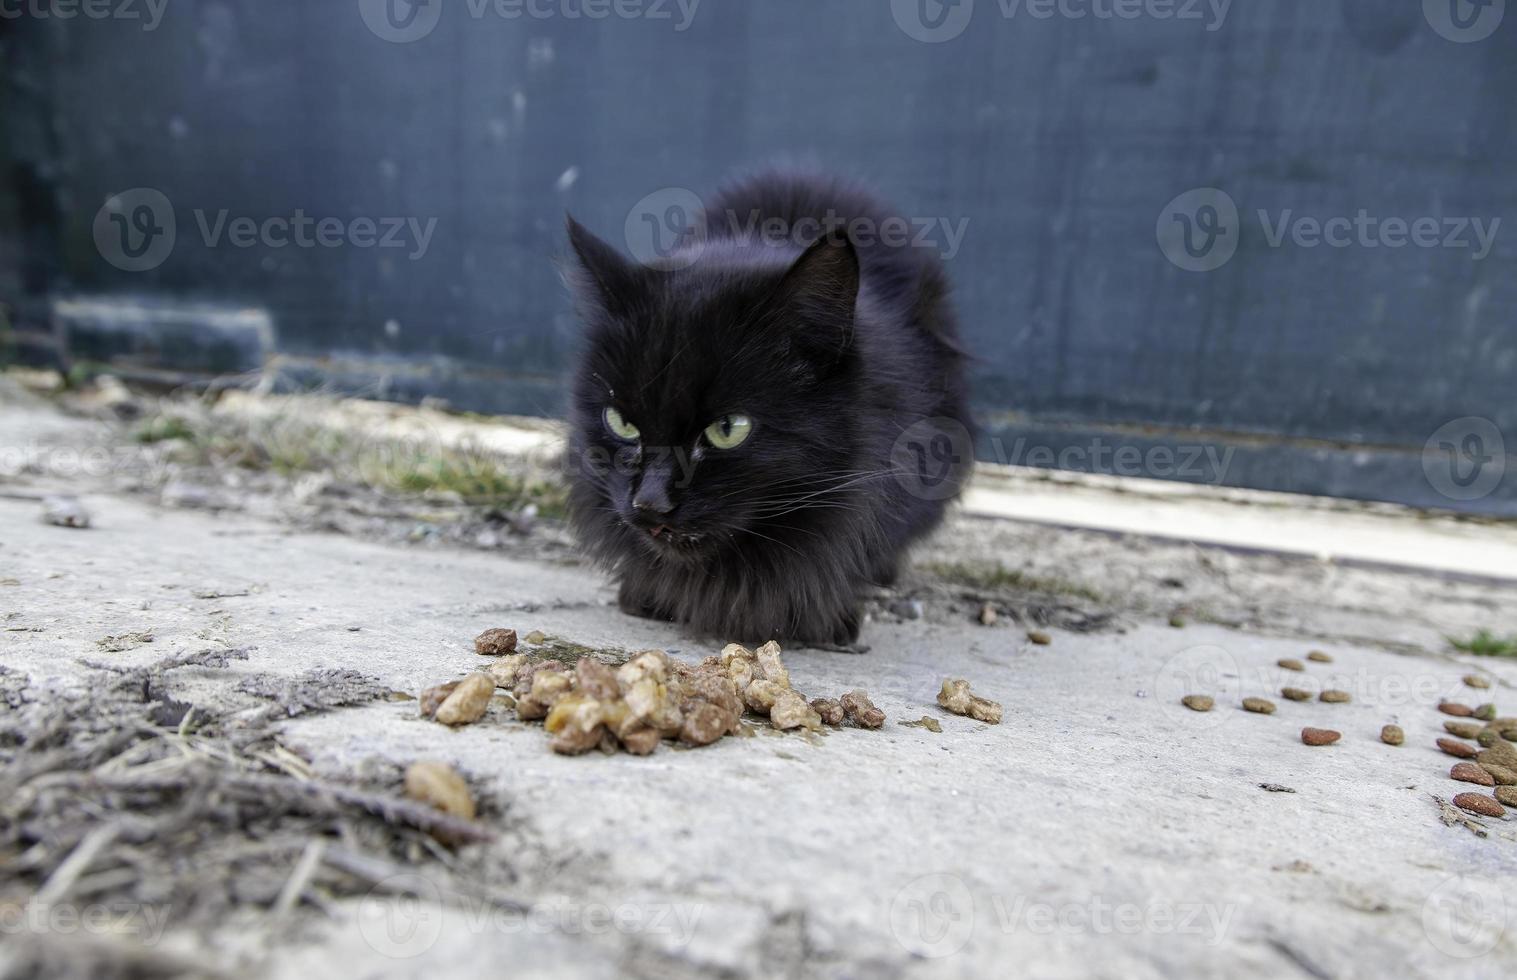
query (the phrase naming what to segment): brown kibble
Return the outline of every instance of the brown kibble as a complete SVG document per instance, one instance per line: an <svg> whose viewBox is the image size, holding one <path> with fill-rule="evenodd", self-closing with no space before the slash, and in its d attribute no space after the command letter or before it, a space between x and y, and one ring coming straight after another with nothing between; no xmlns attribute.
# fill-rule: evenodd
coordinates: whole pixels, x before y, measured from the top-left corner
<svg viewBox="0 0 1517 980"><path fill-rule="evenodd" d="M846 713L841 702L837 699L821 698L815 698L810 703L811 708L817 712L823 723L831 727L838 727L842 725L846 717Z"/></svg>
<svg viewBox="0 0 1517 980"><path fill-rule="evenodd" d="M466 782L450 765L435 761L416 761L408 767L404 776L404 793L409 798L431 806L451 816L466 820L473 820L476 814L475 804Z"/></svg>
<svg viewBox="0 0 1517 980"><path fill-rule="evenodd" d="M1444 753L1459 758L1474 758L1477 754L1477 750L1465 743L1445 738L1439 738L1436 744Z"/></svg>
<svg viewBox="0 0 1517 980"><path fill-rule="evenodd" d="M1027 639L1034 644L1043 646L1050 645L1052 641L1051 635L1045 631L1037 630L1032 630L1027 632Z"/></svg>
<svg viewBox="0 0 1517 980"><path fill-rule="evenodd" d="M937 698L938 705L953 713L970 717L989 724L999 724L1002 718L1002 706L998 703L973 694L968 681L961 679L945 679Z"/></svg>
<svg viewBox="0 0 1517 980"><path fill-rule="evenodd" d="M1517 807L1517 786L1498 786L1494 792L1495 798L1502 804L1513 807Z"/></svg>
<svg viewBox="0 0 1517 980"><path fill-rule="evenodd" d="M989 626L993 625L997 622L998 616L997 612L993 604L987 602L982 606L978 616L978 620L982 625Z"/></svg>
<svg viewBox="0 0 1517 980"><path fill-rule="evenodd" d="M1444 727L1447 732L1461 738L1474 739L1483 731L1483 726L1470 722L1449 721L1444 723Z"/></svg>
<svg viewBox="0 0 1517 980"><path fill-rule="evenodd" d="M726 734L728 725L728 715L719 708L707 701L693 700L686 703L683 714L683 720L679 735L681 741L692 746L704 746L716 741Z"/></svg>
<svg viewBox="0 0 1517 980"><path fill-rule="evenodd" d="M1491 775L1478 765L1467 762L1456 763L1451 769L1450 777L1455 780L1472 783L1487 787L1495 786L1495 781Z"/></svg>
<svg viewBox="0 0 1517 980"><path fill-rule="evenodd" d="M1202 712L1210 711L1214 706L1214 699L1209 696L1192 694L1184 696L1181 700L1182 704L1193 711Z"/></svg>
<svg viewBox="0 0 1517 980"><path fill-rule="evenodd" d="M580 754L599 746L606 731L608 705L579 693L574 693L558 699L546 716L544 728L551 736L549 744L552 751L569 755Z"/></svg>
<svg viewBox="0 0 1517 980"><path fill-rule="evenodd" d="M1453 803L1460 808L1479 815L1499 818L1505 815L1505 809L1494 799L1479 793L1467 792L1456 795L1453 799Z"/></svg>
<svg viewBox="0 0 1517 980"><path fill-rule="evenodd" d="M1294 671L1303 671L1305 668L1301 661L1293 658L1283 658L1277 661L1277 666L1283 669Z"/></svg>
<svg viewBox="0 0 1517 980"><path fill-rule="evenodd" d="M1405 740L1404 730L1399 726L1393 724L1389 724L1382 727L1380 735L1380 740L1384 743L1389 745L1398 746L1402 745Z"/></svg>
<svg viewBox="0 0 1517 980"><path fill-rule="evenodd" d="M859 727L877 729L883 725L886 719L885 713L873 704L866 692L861 689L846 693L841 697L840 702L849 720Z"/></svg>
<svg viewBox="0 0 1517 980"><path fill-rule="evenodd" d="M544 719L559 700L569 695L572 688L571 677L556 660L534 666L539 668L529 673L524 671L518 677L516 691L518 719L526 721ZM557 669L546 667L546 663L557 664ZM528 687L523 694L524 682Z"/></svg>
<svg viewBox="0 0 1517 980"><path fill-rule="evenodd" d="M1510 786L1517 785L1517 771L1508 768L1494 763L1484 763L1480 766L1493 778L1495 784L1502 786Z"/></svg>
<svg viewBox="0 0 1517 980"><path fill-rule="evenodd" d="M1488 748L1493 747L1499 738L1498 734L1490 729L1486 729L1479 732L1476 737L1476 741L1482 746Z"/></svg>
<svg viewBox="0 0 1517 980"><path fill-rule="evenodd" d="M1313 694L1309 691L1292 687L1285 687L1281 689L1281 695L1287 699L1293 701L1304 701L1311 700Z"/></svg>
<svg viewBox="0 0 1517 980"><path fill-rule="evenodd" d="M453 681L424 689L419 699L419 712L422 717L430 718L434 716L437 709L459 685L462 681Z"/></svg>
<svg viewBox="0 0 1517 980"><path fill-rule="evenodd" d="M1474 714L1474 710L1467 705L1451 702L1441 702L1438 706L1438 710L1445 714L1457 717L1470 717Z"/></svg>
<svg viewBox="0 0 1517 980"><path fill-rule="evenodd" d="M1497 714L1495 705L1491 703L1478 705L1473 711L1472 716L1477 719L1488 722L1495 720Z"/></svg>
<svg viewBox="0 0 1517 980"><path fill-rule="evenodd" d="M621 746L629 753L635 755L648 755L655 751L662 738L661 733L654 728L642 727L620 735Z"/></svg>
<svg viewBox="0 0 1517 980"><path fill-rule="evenodd" d="M1350 693L1340 690L1331 689L1322 691L1319 697L1322 702L1331 703L1348 703L1351 699Z"/></svg>
<svg viewBox="0 0 1517 980"><path fill-rule="evenodd" d="M495 683L497 687L509 690L513 689L518 675L528 662L525 654L512 654L504 656L488 665L486 672Z"/></svg>
<svg viewBox="0 0 1517 980"><path fill-rule="evenodd" d="M1301 732L1301 740L1308 746L1322 746L1334 744L1341 738L1341 733L1336 731L1309 727L1304 727Z"/></svg>
<svg viewBox="0 0 1517 980"><path fill-rule="evenodd" d="M811 731L819 730L821 726L821 719L818 713L810 707L801 695L788 688L784 688L776 698L769 713L771 724L776 730L789 730L803 727Z"/></svg>
<svg viewBox="0 0 1517 980"><path fill-rule="evenodd" d="M1313 650L1308 653L1307 659L1314 662L1323 663L1329 663L1333 662L1333 658L1328 654L1319 650Z"/></svg>
<svg viewBox="0 0 1517 980"><path fill-rule="evenodd" d="M1490 685L1490 681L1481 675L1471 675L1465 675L1462 679L1464 684L1470 688L1479 689L1489 689Z"/></svg>
<svg viewBox="0 0 1517 980"><path fill-rule="evenodd" d="M616 674L611 667L590 657L581 657L575 668L575 681L578 692L597 701L608 702L616 700L620 697Z"/></svg>
<svg viewBox="0 0 1517 980"><path fill-rule="evenodd" d="M495 686L493 679L483 673L473 673L458 683L457 687L449 694L437 708L433 718L439 723L451 726L470 724L483 717L494 694Z"/></svg>
<svg viewBox="0 0 1517 980"><path fill-rule="evenodd" d="M1267 699L1251 697L1243 699L1242 706L1247 712L1266 714L1273 714L1276 709L1276 705Z"/></svg>
<svg viewBox="0 0 1517 980"><path fill-rule="evenodd" d="M517 645L517 635L515 629L493 628L484 631L475 638L474 643L476 653L482 655L499 656L508 655L514 653Z"/></svg>

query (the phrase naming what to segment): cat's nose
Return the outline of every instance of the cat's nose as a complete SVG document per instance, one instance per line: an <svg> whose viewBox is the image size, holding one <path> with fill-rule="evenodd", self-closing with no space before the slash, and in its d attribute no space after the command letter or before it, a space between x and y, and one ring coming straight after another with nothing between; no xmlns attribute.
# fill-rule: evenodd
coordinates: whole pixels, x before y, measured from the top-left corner
<svg viewBox="0 0 1517 980"><path fill-rule="evenodd" d="M644 519L659 518L667 515L673 508L669 493L670 475L659 470L651 470L644 473L633 499L633 507L639 517Z"/></svg>

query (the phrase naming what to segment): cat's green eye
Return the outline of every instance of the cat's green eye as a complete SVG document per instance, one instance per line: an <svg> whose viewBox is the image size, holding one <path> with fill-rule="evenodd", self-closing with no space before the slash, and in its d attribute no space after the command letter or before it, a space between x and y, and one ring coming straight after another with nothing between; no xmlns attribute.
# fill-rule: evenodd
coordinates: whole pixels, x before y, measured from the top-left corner
<svg viewBox="0 0 1517 980"><path fill-rule="evenodd" d="M729 414L720 418L707 427L704 431L705 436L712 446L718 449L732 449L743 443L752 432L752 421L748 416L740 414Z"/></svg>
<svg viewBox="0 0 1517 980"><path fill-rule="evenodd" d="M636 441L640 435L639 429L626 421L615 408L607 407L604 411L603 415L606 426L616 437L628 441Z"/></svg>

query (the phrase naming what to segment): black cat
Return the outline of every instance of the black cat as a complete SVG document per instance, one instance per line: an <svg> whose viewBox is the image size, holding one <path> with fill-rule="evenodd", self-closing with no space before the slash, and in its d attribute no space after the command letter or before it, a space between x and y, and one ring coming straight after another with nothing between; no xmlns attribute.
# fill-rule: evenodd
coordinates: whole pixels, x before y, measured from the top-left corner
<svg viewBox="0 0 1517 980"><path fill-rule="evenodd" d="M946 278L935 249L913 246L900 231L908 225L849 183L805 175L769 172L720 192L681 244L654 267L631 262L570 218L567 275L588 334L572 393L571 519L586 551L618 577L623 611L687 624L695 632L724 641L793 640L811 644L850 645L859 635L861 594L868 586L892 583L905 548L937 525L972 465L963 352L958 343Z"/></svg>

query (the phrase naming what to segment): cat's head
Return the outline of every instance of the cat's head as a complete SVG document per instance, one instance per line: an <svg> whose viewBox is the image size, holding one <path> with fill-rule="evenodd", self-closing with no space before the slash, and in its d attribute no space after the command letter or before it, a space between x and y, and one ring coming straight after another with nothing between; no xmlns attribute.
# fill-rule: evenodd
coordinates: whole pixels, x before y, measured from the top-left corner
<svg viewBox="0 0 1517 980"><path fill-rule="evenodd" d="M576 485L576 520L608 537L589 544L603 549L634 548L659 559L692 559L751 536L765 537L806 525L854 467L853 418L859 395L854 323L860 280L859 256L845 237L824 238L805 250L708 241L683 269L655 269L631 262L571 219L568 226L573 253L565 270L587 333L572 398L571 476Z"/></svg>

